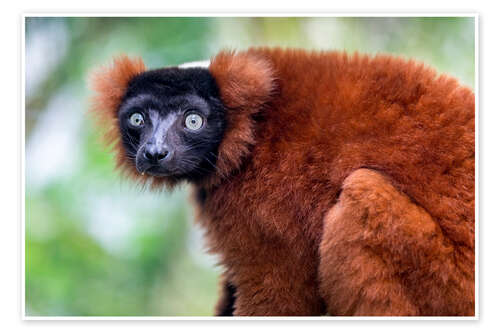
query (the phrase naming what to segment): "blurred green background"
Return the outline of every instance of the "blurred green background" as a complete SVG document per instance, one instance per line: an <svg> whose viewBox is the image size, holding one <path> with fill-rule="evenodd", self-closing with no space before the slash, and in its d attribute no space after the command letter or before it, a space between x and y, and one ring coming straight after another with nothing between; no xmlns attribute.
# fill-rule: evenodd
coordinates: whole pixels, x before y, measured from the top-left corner
<svg viewBox="0 0 500 333"><path fill-rule="evenodd" d="M90 93L87 82L89 72L96 67L109 63L113 55L123 53L142 56L148 68L176 65L186 62L208 59L223 48L243 48L260 45L357 51L374 54L379 52L396 54L422 61L456 77L464 84L474 87L474 18L229 18L144 18L27 17L26 22L26 111L26 282L26 314L42 316L146 316L198 316L211 315L216 298L218 270L215 258L204 253L201 229L196 228L187 200L187 188L180 188L171 193L150 193L120 177L114 172L112 154L100 143L99 134L86 113Z"/></svg>

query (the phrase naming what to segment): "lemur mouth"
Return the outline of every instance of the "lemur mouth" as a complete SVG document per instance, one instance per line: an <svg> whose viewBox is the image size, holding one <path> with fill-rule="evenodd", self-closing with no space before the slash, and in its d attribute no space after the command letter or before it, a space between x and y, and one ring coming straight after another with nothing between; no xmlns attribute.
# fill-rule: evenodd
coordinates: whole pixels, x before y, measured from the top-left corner
<svg viewBox="0 0 500 333"><path fill-rule="evenodd" d="M142 163L138 162L140 163L136 163L136 168L137 172L143 176L146 175L158 177L163 177L168 176L172 173L170 171L159 165L153 165L146 163Z"/></svg>
<svg viewBox="0 0 500 333"><path fill-rule="evenodd" d="M183 173L179 170L175 168L169 170L164 167L156 165L155 166L151 166L146 168L145 170L141 172L138 170L141 174L142 175L147 175L159 178L166 177L181 177Z"/></svg>
<svg viewBox="0 0 500 333"><path fill-rule="evenodd" d="M157 166L153 166L149 167L140 173L143 175L147 174L148 175L156 177L165 177L173 175L173 173L161 167Z"/></svg>

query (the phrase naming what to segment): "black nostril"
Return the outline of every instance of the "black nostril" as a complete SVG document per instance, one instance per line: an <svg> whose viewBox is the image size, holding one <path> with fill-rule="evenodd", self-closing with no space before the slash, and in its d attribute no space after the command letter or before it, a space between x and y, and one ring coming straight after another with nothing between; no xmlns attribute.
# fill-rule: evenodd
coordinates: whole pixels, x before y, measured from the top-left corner
<svg viewBox="0 0 500 333"><path fill-rule="evenodd" d="M144 157L151 162L157 162L166 158L169 154L169 152L167 151L161 151L159 152L154 150L150 150L146 149L144 152Z"/></svg>
<svg viewBox="0 0 500 333"><path fill-rule="evenodd" d="M153 161L155 159L153 155L154 154L149 153L151 152L145 151L144 155L146 159L147 159L151 161Z"/></svg>
<svg viewBox="0 0 500 333"><path fill-rule="evenodd" d="M168 151L166 151L164 152L158 153L157 158L157 160L162 160L168 156Z"/></svg>

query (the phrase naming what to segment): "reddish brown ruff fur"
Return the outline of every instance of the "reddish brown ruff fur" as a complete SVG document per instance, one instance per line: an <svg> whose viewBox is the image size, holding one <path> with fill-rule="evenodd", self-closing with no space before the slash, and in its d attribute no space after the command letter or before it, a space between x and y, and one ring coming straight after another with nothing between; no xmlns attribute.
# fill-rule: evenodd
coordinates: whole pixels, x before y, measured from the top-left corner
<svg viewBox="0 0 500 333"><path fill-rule="evenodd" d="M420 64L388 56L371 57L333 52L312 53L299 50L251 49L240 53L222 52L213 59L209 69L217 81L228 116L228 128L220 148L217 172L202 186L207 198L199 203L198 216L205 229L210 249L221 256L221 262L227 270L223 277L236 288L235 315L319 315L327 311L333 315L474 315L474 96L470 89L461 86L452 78L436 75L434 71ZM133 175L135 167L118 152L118 160ZM99 108L115 111L110 104L102 102ZM100 96L106 96L106 89L97 88ZM229 298L224 294L219 307ZM111 71L120 72L118 63Z"/></svg>
<svg viewBox="0 0 500 333"><path fill-rule="evenodd" d="M127 157L125 149L120 140L121 137L119 128L118 109L126 92L127 86L130 80L135 76L147 70L141 58L131 59L123 55L115 58L111 67L104 67L92 74L91 79L91 83L93 90L97 93L92 97L91 113L102 128L106 129L104 136L104 141L115 151L116 167L124 176L137 180L140 184L149 185L153 188L161 188L165 187L169 188L174 185L167 180L139 174L136 169L135 165L131 158Z"/></svg>

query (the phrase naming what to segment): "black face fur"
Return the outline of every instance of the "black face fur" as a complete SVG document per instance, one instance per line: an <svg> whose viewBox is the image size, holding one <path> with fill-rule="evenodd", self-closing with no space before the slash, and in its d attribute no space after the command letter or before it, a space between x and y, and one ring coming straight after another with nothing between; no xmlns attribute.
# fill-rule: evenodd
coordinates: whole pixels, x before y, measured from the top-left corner
<svg viewBox="0 0 500 333"><path fill-rule="evenodd" d="M174 180L186 180L196 182L214 170L217 157L217 150L225 129L225 114L216 83L208 70L200 68L181 69L177 68L167 68L145 72L131 79L119 110L119 119L122 141L128 157L134 161L138 172L158 177L168 177Z"/></svg>

